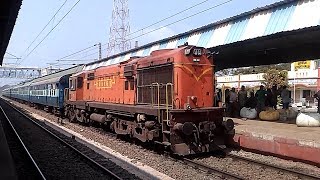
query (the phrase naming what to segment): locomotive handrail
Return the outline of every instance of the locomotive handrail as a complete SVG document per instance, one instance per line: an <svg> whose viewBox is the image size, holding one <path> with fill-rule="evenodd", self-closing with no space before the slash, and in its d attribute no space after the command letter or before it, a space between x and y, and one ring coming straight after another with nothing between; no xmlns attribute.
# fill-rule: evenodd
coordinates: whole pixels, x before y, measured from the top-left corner
<svg viewBox="0 0 320 180"><path fill-rule="evenodd" d="M157 101L158 106L156 107L158 107L157 110L157 115L159 123L161 123L160 118L160 84L158 83L152 83L152 88L151 92L152 96L152 106L154 105L153 100L153 87L157 87L157 91L158 91L157 96L158 100L157 98L158 103Z"/></svg>
<svg viewBox="0 0 320 180"><path fill-rule="evenodd" d="M166 86L166 117L168 127L169 125L169 104L168 89L169 85L171 88L171 104L172 106L171 106L173 110L173 95L174 95L173 92L173 84L171 83L167 83Z"/></svg>

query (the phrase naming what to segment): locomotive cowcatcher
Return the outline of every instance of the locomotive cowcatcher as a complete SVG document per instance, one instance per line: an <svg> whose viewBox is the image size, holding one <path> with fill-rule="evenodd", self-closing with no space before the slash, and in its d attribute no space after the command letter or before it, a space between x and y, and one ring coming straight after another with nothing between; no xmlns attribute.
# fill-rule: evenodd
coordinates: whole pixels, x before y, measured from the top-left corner
<svg viewBox="0 0 320 180"><path fill-rule="evenodd" d="M219 107L213 107L214 97L214 66L212 54L206 48L185 45L177 48L153 51L148 57L133 57L120 63L98 68L94 70L80 72L70 77L69 87L65 93L67 98L66 103L65 114L72 121L79 121L87 123L95 121L108 126L115 133L136 138L143 142L151 142L158 143L171 148L174 153L181 155L186 155L223 149L234 134L234 124L231 119L224 121L224 109Z"/></svg>

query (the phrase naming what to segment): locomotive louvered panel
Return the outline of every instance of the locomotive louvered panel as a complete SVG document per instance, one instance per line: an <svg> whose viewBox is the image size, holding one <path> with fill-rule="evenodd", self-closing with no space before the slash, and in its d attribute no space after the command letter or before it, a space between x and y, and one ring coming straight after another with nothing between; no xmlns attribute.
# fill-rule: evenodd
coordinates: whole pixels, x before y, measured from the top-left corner
<svg viewBox="0 0 320 180"><path fill-rule="evenodd" d="M168 65L157 66L140 69L139 68L138 75L138 103L145 104L152 104L157 105L158 103L158 97L159 95L160 104L163 105L166 103L166 84L168 83L172 83L173 68L172 64L166 64ZM171 98L172 100L171 91L171 87L168 87L168 96L170 106L171 104ZM158 87L157 82L159 85L159 94L158 91Z"/></svg>
<svg viewBox="0 0 320 180"><path fill-rule="evenodd" d="M128 66L125 66L124 69L124 76L128 78L131 78L133 75L133 70L134 70L132 65Z"/></svg>

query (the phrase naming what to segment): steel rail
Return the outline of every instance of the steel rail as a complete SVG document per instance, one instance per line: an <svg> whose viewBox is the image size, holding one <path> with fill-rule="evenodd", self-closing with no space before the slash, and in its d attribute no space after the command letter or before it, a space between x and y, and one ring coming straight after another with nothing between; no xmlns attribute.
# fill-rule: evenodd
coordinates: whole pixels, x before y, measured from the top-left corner
<svg viewBox="0 0 320 180"><path fill-rule="evenodd" d="M113 178L118 180L122 180L122 178L121 178L112 172L111 171L100 164L98 163L94 160L83 153L67 142L56 135L55 134L44 127L21 111L4 100L6 103L7 104L12 108L28 119L36 125L55 138L68 147L73 150L80 155L98 167L109 175L113 177Z"/></svg>
<svg viewBox="0 0 320 180"><path fill-rule="evenodd" d="M246 178L241 177L238 175L237 175L224 171L218 169L201 163L197 162L187 158L183 158L182 161L187 164L193 166L193 167L201 169L210 173L218 174L223 178L227 178L240 180L244 180Z"/></svg>
<svg viewBox="0 0 320 180"><path fill-rule="evenodd" d="M281 170L290 173L295 174L299 176L315 179L320 179L320 176L313 175L304 173L305 172L299 172L291 169L287 169L283 167L275 165L274 165L260 161L244 157L236 155L230 154L226 157L231 157L231 158L240 160L255 164L266 167L278 170Z"/></svg>
<svg viewBox="0 0 320 180"><path fill-rule="evenodd" d="M35 167L41 178L45 180L46 179L39 167L31 155L29 151L25 145L17 132L12 124L10 120L3 109L1 105L0 104L0 108L2 112L5 117L5 118L9 124L15 135L18 139L20 143L23 147L24 150L27 154L29 158L32 162Z"/></svg>

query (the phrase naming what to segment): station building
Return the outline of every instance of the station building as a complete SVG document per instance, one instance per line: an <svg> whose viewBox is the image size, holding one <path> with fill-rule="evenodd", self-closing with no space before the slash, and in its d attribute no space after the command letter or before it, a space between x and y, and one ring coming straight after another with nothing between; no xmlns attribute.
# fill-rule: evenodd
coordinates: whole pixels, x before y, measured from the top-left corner
<svg viewBox="0 0 320 180"><path fill-rule="evenodd" d="M289 90L291 94L292 102L292 106L312 106L316 105L316 100L313 96L320 88L320 73L319 60L311 60L309 61L300 61L291 63L291 69L288 73L288 78ZM221 89L225 89L234 87L238 90L243 84L247 89L256 91L264 80L262 72L258 74L244 74L228 76L221 76L216 78L217 82L217 88Z"/></svg>

